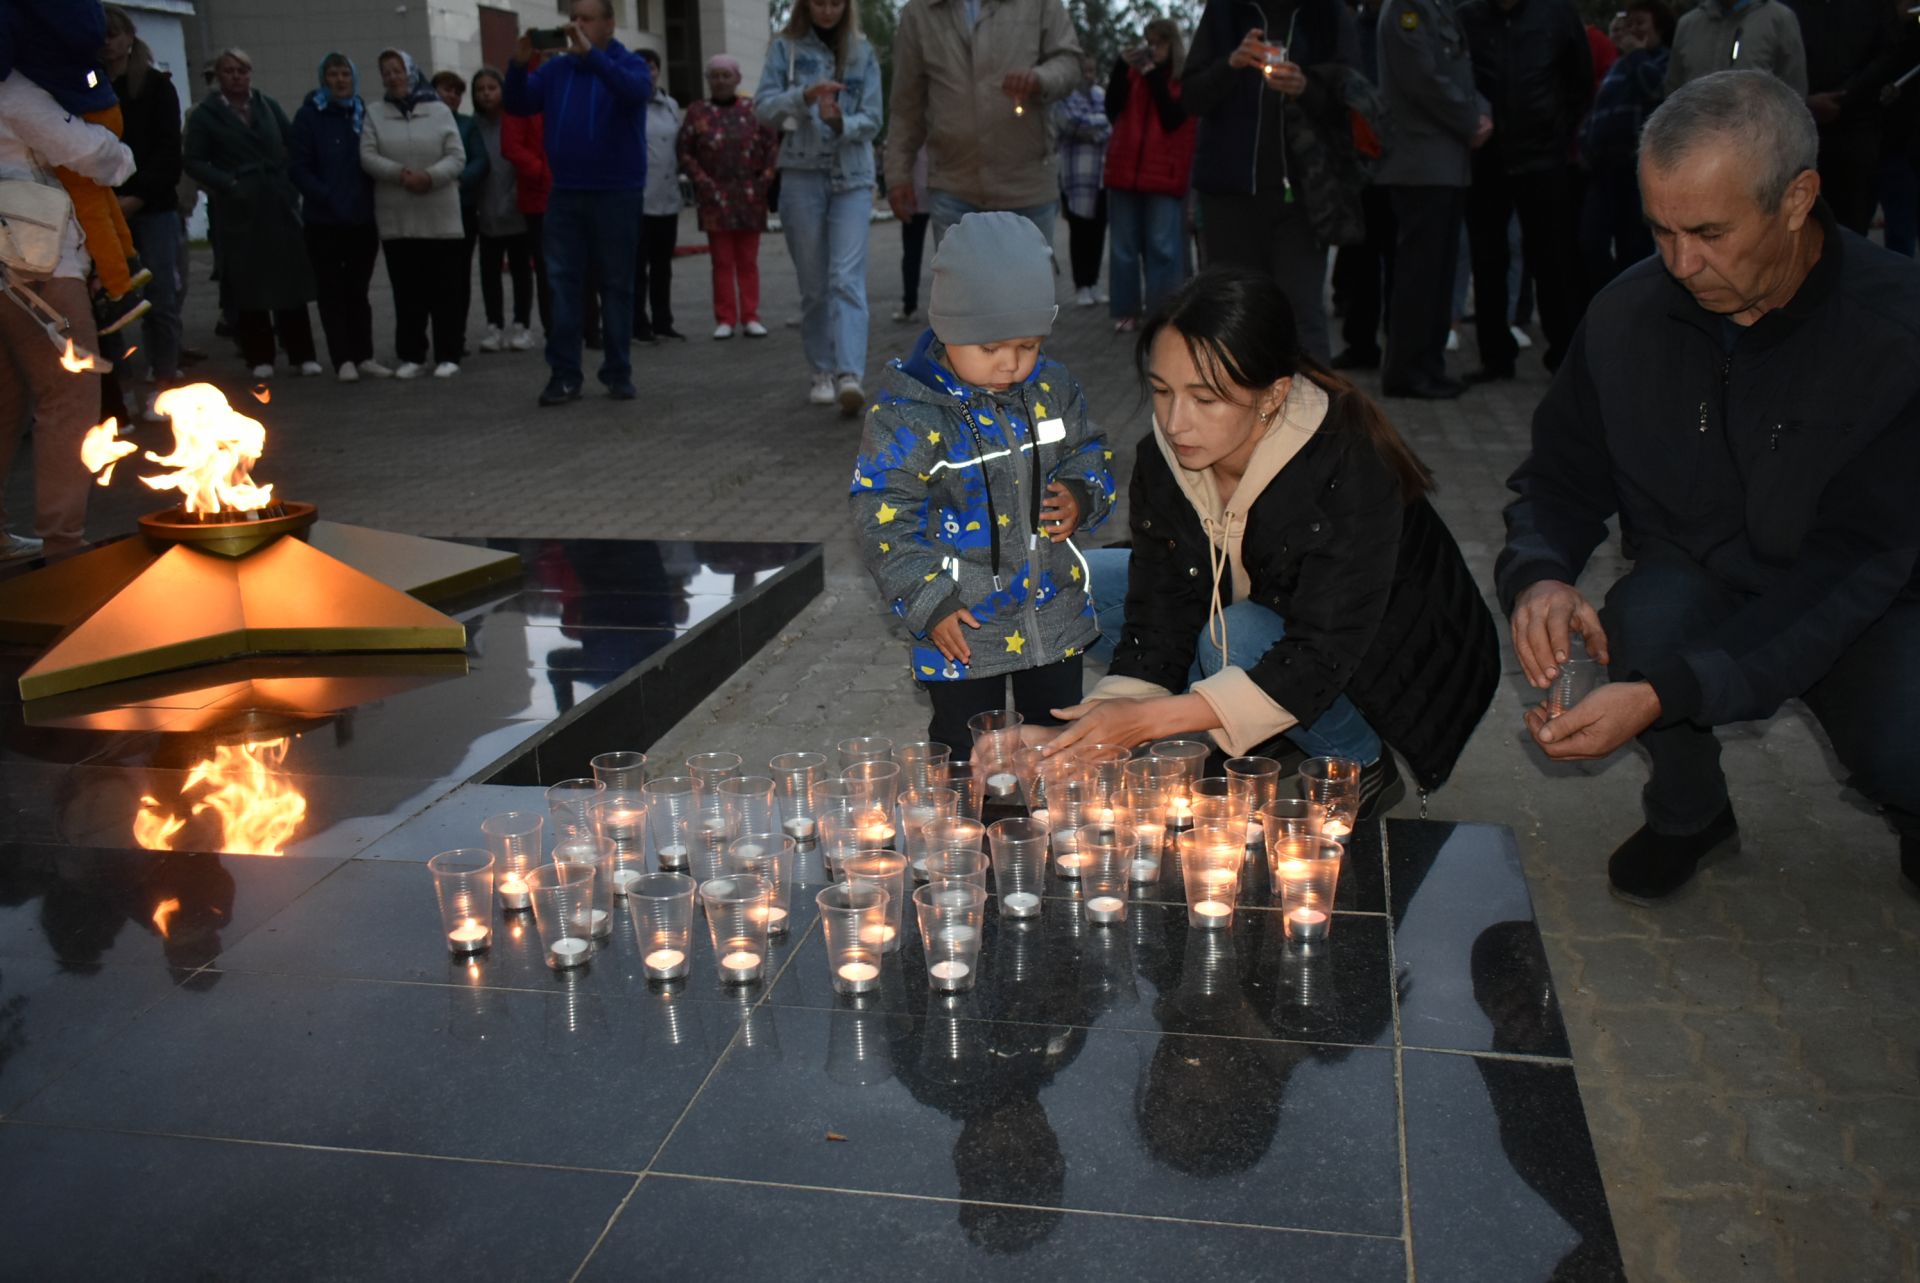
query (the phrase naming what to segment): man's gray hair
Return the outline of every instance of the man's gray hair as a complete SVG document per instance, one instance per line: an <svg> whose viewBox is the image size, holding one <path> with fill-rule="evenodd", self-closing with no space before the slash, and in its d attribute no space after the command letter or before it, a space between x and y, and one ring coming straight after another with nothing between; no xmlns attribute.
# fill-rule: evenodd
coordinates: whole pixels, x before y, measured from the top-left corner
<svg viewBox="0 0 1920 1283"><path fill-rule="evenodd" d="M1817 168L1818 139L1815 121L1799 94L1772 74L1761 70L1733 70L1714 73L1689 82L1669 96L1647 121L1641 134L1639 156L1659 170L1668 171L1706 145L1725 142L1738 149L1747 159L1757 203L1765 213L1777 213L1789 185L1802 173Z"/></svg>

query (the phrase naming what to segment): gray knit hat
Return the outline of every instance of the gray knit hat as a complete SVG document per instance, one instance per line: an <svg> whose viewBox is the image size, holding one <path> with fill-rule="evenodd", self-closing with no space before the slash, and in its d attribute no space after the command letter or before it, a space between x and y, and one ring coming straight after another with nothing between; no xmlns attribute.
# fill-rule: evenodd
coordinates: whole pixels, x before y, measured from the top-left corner
<svg viewBox="0 0 1920 1283"><path fill-rule="evenodd" d="M969 213L944 235L934 260L929 316L935 334L945 344L975 344L1049 334L1057 312L1051 248L1037 226L1023 215L1000 211Z"/></svg>

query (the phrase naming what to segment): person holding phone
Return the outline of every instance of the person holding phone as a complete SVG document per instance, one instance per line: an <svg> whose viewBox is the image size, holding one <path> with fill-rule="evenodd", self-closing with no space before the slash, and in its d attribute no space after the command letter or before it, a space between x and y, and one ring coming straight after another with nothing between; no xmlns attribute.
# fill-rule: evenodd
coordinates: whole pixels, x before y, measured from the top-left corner
<svg viewBox="0 0 1920 1283"><path fill-rule="evenodd" d="M1177 288L1185 276L1185 202L1194 152L1195 126L1181 102L1181 79L1186 53L1177 22L1163 18L1147 23L1143 44L1125 52L1114 68L1105 97L1105 109L1115 128L1107 149L1105 171L1110 227L1110 306L1116 333L1133 332L1144 310L1150 310Z"/></svg>

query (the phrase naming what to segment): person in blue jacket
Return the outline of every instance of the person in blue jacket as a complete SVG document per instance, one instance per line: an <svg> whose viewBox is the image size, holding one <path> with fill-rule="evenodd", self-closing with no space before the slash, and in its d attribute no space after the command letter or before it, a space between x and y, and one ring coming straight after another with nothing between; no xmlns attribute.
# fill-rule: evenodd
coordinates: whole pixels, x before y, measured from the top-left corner
<svg viewBox="0 0 1920 1283"><path fill-rule="evenodd" d="M372 181L360 164L360 138L366 107L358 92L357 68L344 54L330 51L319 64L318 88L301 103L292 125L290 176L301 194L305 241L317 288L317 305L330 360L341 382L392 375L392 369L373 360L373 335L369 291L380 242L374 214Z"/></svg>
<svg viewBox="0 0 1920 1283"><path fill-rule="evenodd" d="M611 0L571 0L567 51L529 71L533 55L531 32L524 34L506 72L504 102L510 115L544 117L544 148L554 183L543 226L544 249L553 296L553 322L545 346L551 377L539 400L550 407L578 399L582 392L582 308L589 278L601 293L604 356L597 376L615 400L632 400L637 394L631 379L632 294L646 170L645 112L653 91L649 65L612 38L615 25Z"/></svg>

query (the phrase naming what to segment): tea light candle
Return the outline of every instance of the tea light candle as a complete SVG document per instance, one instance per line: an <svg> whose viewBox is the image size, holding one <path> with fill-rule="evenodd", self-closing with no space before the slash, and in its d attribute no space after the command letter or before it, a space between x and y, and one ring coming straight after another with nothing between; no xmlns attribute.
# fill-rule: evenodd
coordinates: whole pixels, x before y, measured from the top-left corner
<svg viewBox="0 0 1920 1283"><path fill-rule="evenodd" d="M530 898L526 882L520 874L508 872L501 877L497 888L502 907L508 910L524 910L530 907Z"/></svg>
<svg viewBox="0 0 1920 1283"><path fill-rule="evenodd" d="M1002 898L1001 905L1007 916L1016 917L1027 917L1036 915L1040 910L1041 899L1039 895L1025 891L1010 893Z"/></svg>
<svg viewBox="0 0 1920 1283"><path fill-rule="evenodd" d="M1329 839L1345 843L1349 836L1351 831L1351 825L1345 819L1330 816L1322 825L1323 835Z"/></svg>
<svg viewBox="0 0 1920 1283"><path fill-rule="evenodd" d="M1221 901L1209 899L1202 901L1191 906L1195 925L1205 928L1210 928L1224 926L1232 911L1232 905Z"/></svg>
<svg viewBox="0 0 1920 1283"><path fill-rule="evenodd" d="M1101 895L1090 898L1086 903L1089 920L1095 923L1112 923L1124 921L1125 901L1118 896L1108 895Z"/></svg>
<svg viewBox="0 0 1920 1283"><path fill-rule="evenodd" d="M447 934L450 951L455 954L475 953L485 949L490 945L491 926L469 917Z"/></svg>
<svg viewBox="0 0 1920 1283"><path fill-rule="evenodd" d="M789 910L783 907L775 906L770 906L767 912L768 931L770 935L786 935L788 928Z"/></svg>
<svg viewBox="0 0 1920 1283"><path fill-rule="evenodd" d="M787 819L783 824L783 831L798 843L805 843L814 840L816 826L814 820L806 818Z"/></svg>
<svg viewBox="0 0 1920 1283"><path fill-rule="evenodd" d="M863 841L869 846L875 848L884 848L890 844L895 835L895 829L892 824L883 820L875 820L866 824L861 831Z"/></svg>
<svg viewBox="0 0 1920 1283"><path fill-rule="evenodd" d="M762 958L758 953L743 949L735 949L720 958L720 966L725 980L730 983L744 983L759 980L762 970Z"/></svg>
<svg viewBox="0 0 1920 1283"><path fill-rule="evenodd" d="M657 980L674 979L686 975L688 968L687 954L682 950L671 948L658 948L646 954L643 961L647 978Z"/></svg>
<svg viewBox="0 0 1920 1283"><path fill-rule="evenodd" d="M726 826L726 818L719 816L710 816L703 820L701 826L703 832L709 835L717 835L724 834Z"/></svg>
<svg viewBox="0 0 1920 1283"><path fill-rule="evenodd" d="M683 844L670 844L660 848L658 852L659 863L663 871L676 871L686 869L688 861L688 848Z"/></svg>
<svg viewBox="0 0 1920 1283"><path fill-rule="evenodd" d="M642 877L641 871L631 868L621 868L614 871L612 878L613 888L615 895L625 897L632 885Z"/></svg>
<svg viewBox="0 0 1920 1283"><path fill-rule="evenodd" d="M1136 858L1129 864L1129 880L1136 884L1152 883L1159 878L1160 866L1158 859Z"/></svg>
<svg viewBox="0 0 1920 1283"><path fill-rule="evenodd" d="M1055 861L1057 870L1064 878L1077 879L1080 875L1080 871L1089 863L1091 858L1074 849L1069 849L1058 854Z"/></svg>
<svg viewBox="0 0 1920 1283"><path fill-rule="evenodd" d="M975 928L969 925L961 924L945 928L939 932L937 937L939 941L951 945L961 945L972 941L977 934Z"/></svg>
<svg viewBox="0 0 1920 1283"><path fill-rule="evenodd" d="M576 937L565 937L554 942L548 951L548 965L556 969L566 969L579 965L587 960L591 953L592 947L589 941Z"/></svg>
<svg viewBox="0 0 1920 1283"><path fill-rule="evenodd" d="M1192 803L1187 796L1176 796L1170 801L1168 827L1175 831L1191 829L1193 821Z"/></svg>
<svg viewBox="0 0 1920 1283"><path fill-rule="evenodd" d="M592 910L591 919L590 934L595 938L607 938L611 935L612 917L608 910L596 909Z"/></svg>
<svg viewBox="0 0 1920 1283"><path fill-rule="evenodd" d="M930 976L939 983L935 987L946 988L954 987L971 972L971 967L966 963L955 960L950 960L932 964L929 969Z"/></svg>
<svg viewBox="0 0 1920 1283"><path fill-rule="evenodd" d="M1285 921L1286 934L1289 938L1305 943L1314 942L1325 938L1330 924L1329 916L1325 911L1307 906L1300 906L1288 912Z"/></svg>
<svg viewBox="0 0 1920 1283"><path fill-rule="evenodd" d="M985 781L989 792L996 797L1003 797L1011 794L1018 785L1018 779L1013 773L1001 771L990 774Z"/></svg>
<svg viewBox="0 0 1920 1283"><path fill-rule="evenodd" d="M891 924L870 924L861 928L859 938L862 943L879 947L884 952L893 951L897 946L896 930Z"/></svg>

